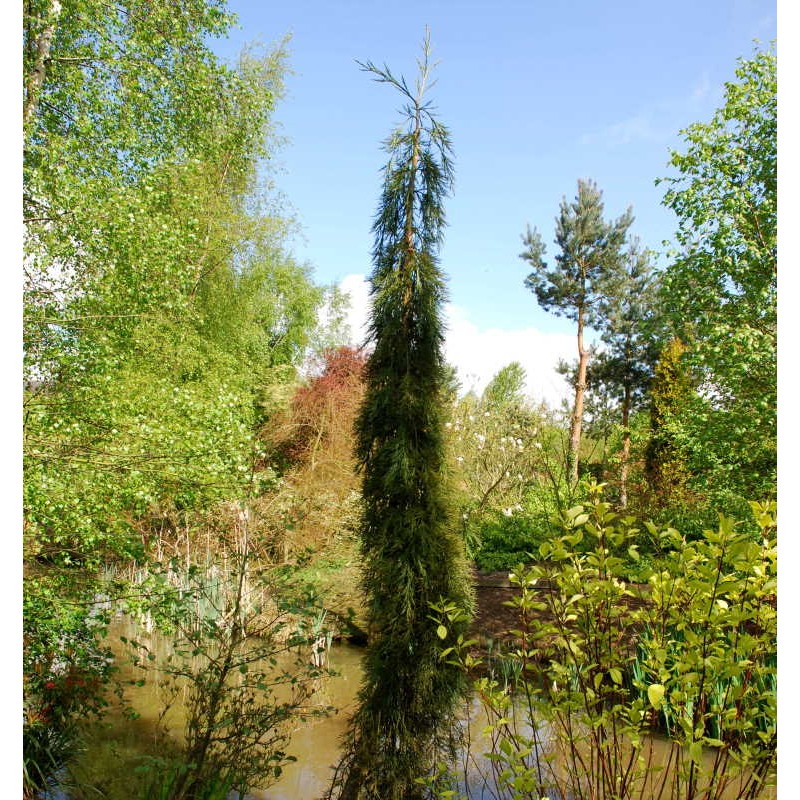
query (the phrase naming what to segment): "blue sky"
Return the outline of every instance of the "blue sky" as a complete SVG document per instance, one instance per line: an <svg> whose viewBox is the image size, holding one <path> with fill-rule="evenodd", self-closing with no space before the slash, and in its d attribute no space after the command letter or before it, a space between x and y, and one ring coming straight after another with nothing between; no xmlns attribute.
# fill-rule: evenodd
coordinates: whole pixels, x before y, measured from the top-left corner
<svg viewBox="0 0 800 800"><path fill-rule="evenodd" d="M525 265L518 257L527 223L540 228L552 257L553 222L562 196L574 197L578 178L593 178L604 192L607 216L617 217L631 204L636 218L631 231L657 251L676 229L672 214L660 205L663 189L653 182L668 173L669 148L681 148L679 130L696 121L707 121L721 102L724 82L733 78L737 57L751 55L756 38L765 46L777 36L775 0L711 0L575 2L409 2L393 4L336 0L269 4L247 0L229 0L240 26L227 41L214 44L219 54L232 59L247 41L273 42L290 33L288 93L275 115L289 141L279 154L278 185L298 215L305 236L293 242L296 256L312 265L318 283L345 282L361 312L357 276L370 273L371 229L385 156L379 146L398 119L399 96L387 86L374 83L354 62L371 60L413 80L426 25L430 30L438 82L431 95L453 138L456 161L456 191L447 204L449 225L441 263L449 277L451 334L448 355L458 361L462 379L473 373L478 388L504 363L528 353L527 369L539 375L530 391L551 396L560 379L541 387L558 354L572 356L572 323L539 310L533 295L524 288Z"/></svg>

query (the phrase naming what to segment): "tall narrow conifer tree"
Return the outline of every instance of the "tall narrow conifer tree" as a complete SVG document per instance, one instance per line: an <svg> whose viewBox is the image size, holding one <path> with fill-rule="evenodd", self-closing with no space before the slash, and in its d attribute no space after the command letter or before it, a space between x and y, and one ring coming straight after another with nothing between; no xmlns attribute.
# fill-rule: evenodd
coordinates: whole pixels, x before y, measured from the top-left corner
<svg viewBox="0 0 800 800"><path fill-rule="evenodd" d="M363 583L371 620L371 642L366 656L360 706L353 719L330 795L346 800L413 800L424 795L416 780L427 772L450 738L455 709L466 688L463 676L439 657L441 631L431 621L431 604L446 599L466 608L472 604L463 548L451 518L443 453L443 395L446 389L441 308L447 290L437 257L445 225L443 201L453 186L450 136L423 97L430 87L429 40L426 36L415 91L386 67L380 69L370 62L359 65L379 82L391 85L404 96L403 123L384 143L389 159L383 173L383 187L373 229L375 238L371 282L372 316L369 335L374 348L367 367L366 394L357 424L357 457L361 471L364 508L362 526ZM450 629L446 637L457 636L459 629Z"/></svg>

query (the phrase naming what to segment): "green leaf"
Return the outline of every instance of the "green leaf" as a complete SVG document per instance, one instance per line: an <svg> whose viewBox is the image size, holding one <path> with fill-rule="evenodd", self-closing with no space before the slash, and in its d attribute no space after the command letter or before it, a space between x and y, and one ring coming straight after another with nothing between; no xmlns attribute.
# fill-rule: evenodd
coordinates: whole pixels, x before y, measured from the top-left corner
<svg viewBox="0 0 800 800"><path fill-rule="evenodd" d="M577 516L583 512L583 506L581 505L572 507L565 512L565 516L572 522Z"/></svg>
<svg viewBox="0 0 800 800"><path fill-rule="evenodd" d="M658 710L662 704L665 692L665 687L661 684L649 684L647 691L648 699L652 707Z"/></svg>

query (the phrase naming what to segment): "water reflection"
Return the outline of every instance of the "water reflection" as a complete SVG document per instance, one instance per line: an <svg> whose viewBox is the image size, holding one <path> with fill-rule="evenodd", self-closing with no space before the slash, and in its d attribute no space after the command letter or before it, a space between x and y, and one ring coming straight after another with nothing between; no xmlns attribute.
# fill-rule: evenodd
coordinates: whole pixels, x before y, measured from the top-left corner
<svg viewBox="0 0 800 800"><path fill-rule="evenodd" d="M364 649L337 643L330 647L328 666L333 675L316 680L308 705L314 707L332 707L337 710L329 716L312 717L298 723L285 750L297 759L284 765L280 779L265 788L252 790L248 797L255 800L307 800L323 793L330 783L332 767L337 763L340 751L339 744L355 706L362 673L361 664ZM89 743L89 758L113 757L113 752L131 755L138 749L141 755L157 752L160 729L176 739L181 736L186 720L181 696L174 697L159 683L154 672L146 673L130 664L129 657L132 651L122 643L121 638L143 642L156 657L156 663L168 657L172 651L172 640L155 632L147 633L129 618L120 616L110 625L108 642L117 657L122 681L146 678L143 686L126 687L126 699L139 715L131 722L115 709L107 716L108 727L96 741ZM289 666L292 657L279 657L279 664ZM108 741L115 742L111 755L106 755ZM275 694L280 697L282 687L278 687Z"/></svg>
<svg viewBox="0 0 800 800"><path fill-rule="evenodd" d="M298 724L286 749L296 760L285 765L281 777L270 785L250 791L249 800L308 800L322 795L327 789L340 754L340 743L356 705L356 698L362 675L363 649L335 643L329 653L329 665L335 675L317 681L310 703L321 707L332 706L338 710L330 716L310 718ZM108 716L109 727L90 747L87 758L94 761L109 760L108 771L125 770L147 753L153 753L158 746L158 726L166 726L173 737L180 736L185 721L179 696L167 716L160 717L169 698L155 680L148 680L143 687L132 687L128 699L140 716L132 722L115 711ZM499 765L483 755L495 748L486 713L479 699L473 696L464 712L463 732L468 745L459 768L459 791L467 793L470 800L498 800L494 774ZM144 634L128 619L118 618L110 630L110 645L118 655L123 677L136 679L142 676L125 661L126 650L119 637L142 637L159 659L167 656L171 647L170 638ZM525 738L533 735L526 709L516 708L510 721ZM670 743L653 738L648 744L652 749L653 763L667 763ZM107 797L131 797L130 791L124 791L124 776L118 786L107 785ZM546 750L551 746L547 727L539 724L537 731L540 746ZM768 789L762 797L775 798L775 789ZM647 786L643 786L641 797L649 797ZM527 764L535 764L534 755L528 755ZM719 798L735 796L735 792L725 792ZM561 795L550 793L550 797L565 800Z"/></svg>
<svg viewBox="0 0 800 800"><path fill-rule="evenodd" d="M298 761L285 765L283 773L276 783L264 790L253 790L252 797L256 800L306 800L320 796L328 789L332 776L332 769L338 761L340 753L340 741L346 730L348 721L356 706L356 696L361 682L363 649L335 643L330 649L329 666L337 675L321 680L311 701L338 709L332 716L309 720L294 732L288 750Z"/></svg>

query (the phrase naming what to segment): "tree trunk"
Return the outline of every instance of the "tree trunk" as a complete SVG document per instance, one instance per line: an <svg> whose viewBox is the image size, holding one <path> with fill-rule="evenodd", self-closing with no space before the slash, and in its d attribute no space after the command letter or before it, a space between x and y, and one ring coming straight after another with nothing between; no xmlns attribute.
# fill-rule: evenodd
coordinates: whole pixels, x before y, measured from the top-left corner
<svg viewBox="0 0 800 800"><path fill-rule="evenodd" d="M36 58L32 69L26 80L26 89L23 110L23 126L26 127L35 112L42 86L44 82L46 73L46 64L49 58L52 41L62 7L58 0L51 1L44 27L40 35L35 40L35 48Z"/></svg>
<svg viewBox="0 0 800 800"><path fill-rule="evenodd" d="M579 358L578 371L575 389L575 397L572 417L571 419L570 444L568 456L568 466L569 478L573 485L578 482L579 455L582 427L582 420L584 408L584 400L589 353L584 346L584 310L580 307L578 315L578 350Z"/></svg>
<svg viewBox="0 0 800 800"><path fill-rule="evenodd" d="M627 492L627 483L629 470L629 466L631 435L629 425L630 419L631 397L631 388L629 384L625 385L622 409L622 444L620 470L620 507L623 509L627 508L628 497Z"/></svg>

